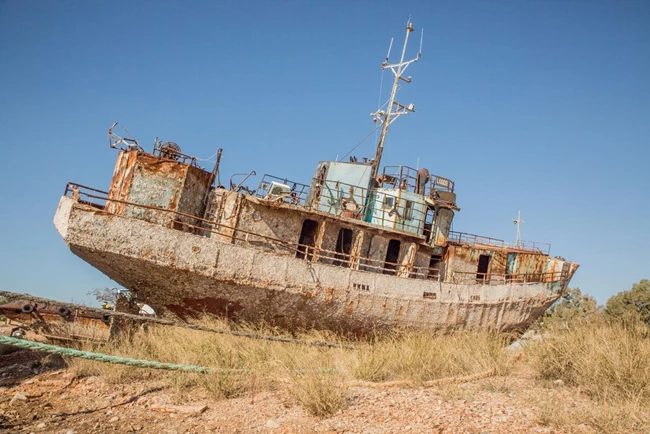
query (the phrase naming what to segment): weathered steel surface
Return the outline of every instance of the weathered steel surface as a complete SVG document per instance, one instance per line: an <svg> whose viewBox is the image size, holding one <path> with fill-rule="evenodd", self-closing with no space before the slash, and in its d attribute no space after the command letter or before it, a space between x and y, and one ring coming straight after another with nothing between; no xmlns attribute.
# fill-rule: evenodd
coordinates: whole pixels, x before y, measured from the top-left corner
<svg viewBox="0 0 650 434"><path fill-rule="evenodd" d="M194 166L136 151L121 151L118 156L109 192L106 211L113 214L142 219L171 228L176 223L172 214L159 212L148 208L125 204L124 201L147 206L160 207L203 218L205 207L204 198L212 181L212 174ZM181 215L179 221L195 225L196 221Z"/></svg>
<svg viewBox="0 0 650 434"><path fill-rule="evenodd" d="M25 300L13 300L13 301L0 305L0 313L10 319L12 325L31 328L42 335L60 338L76 338L94 340L104 340L108 339L110 328L110 317L95 312L78 309L68 309L65 304L50 304L36 303Z"/></svg>
<svg viewBox="0 0 650 434"><path fill-rule="evenodd" d="M133 289L159 312L173 312L180 316L205 312L226 314L232 318L256 321L261 319L288 327L311 327L353 331L386 330L398 327L411 327L423 329L444 329L458 327L495 329L505 331L525 329L559 297L559 292L553 291L551 283L505 284L500 285L456 284L418 279L409 279L310 262L223 242L215 237L209 238L151 224L141 220L112 216L62 197L54 220L56 227L73 252L124 286Z"/></svg>

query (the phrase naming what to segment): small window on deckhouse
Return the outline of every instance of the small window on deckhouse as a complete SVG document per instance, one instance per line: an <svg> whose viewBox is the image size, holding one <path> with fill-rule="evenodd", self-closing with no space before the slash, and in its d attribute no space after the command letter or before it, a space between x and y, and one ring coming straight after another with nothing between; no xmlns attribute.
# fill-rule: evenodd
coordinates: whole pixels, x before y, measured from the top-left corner
<svg viewBox="0 0 650 434"><path fill-rule="evenodd" d="M394 208L395 204L395 199L393 196L389 196L388 195L384 196L384 208L389 209L390 209Z"/></svg>
<svg viewBox="0 0 650 434"><path fill-rule="evenodd" d="M404 218L407 219L412 219L413 213L413 201L407 200L405 201L405 205Z"/></svg>

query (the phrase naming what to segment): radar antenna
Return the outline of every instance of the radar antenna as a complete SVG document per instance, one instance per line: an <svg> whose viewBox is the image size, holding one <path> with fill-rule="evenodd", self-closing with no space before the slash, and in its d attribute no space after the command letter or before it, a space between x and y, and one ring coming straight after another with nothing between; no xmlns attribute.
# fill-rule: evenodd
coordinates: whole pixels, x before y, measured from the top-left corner
<svg viewBox="0 0 650 434"><path fill-rule="evenodd" d="M406 35L400 61L394 64L389 64L389 58L392 45L392 38L387 57L381 65L382 69L390 69L393 73L395 78L388 103L385 110L380 109L376 112L371 114L374 122L381 121L382 127L372 167L371 179L376 179L378 174L387 131L390 124L396 120L399 116L415 111L412 103L406 106L400 103L395 100L396 95L399 88L400 79L406 83L411 83L411 76L403 77L402 75L410 64L419 60L421 54L423 31L420 42L420 50L412 60L404 61L409 35L414 29L409 17L406 28Z"/></svg>

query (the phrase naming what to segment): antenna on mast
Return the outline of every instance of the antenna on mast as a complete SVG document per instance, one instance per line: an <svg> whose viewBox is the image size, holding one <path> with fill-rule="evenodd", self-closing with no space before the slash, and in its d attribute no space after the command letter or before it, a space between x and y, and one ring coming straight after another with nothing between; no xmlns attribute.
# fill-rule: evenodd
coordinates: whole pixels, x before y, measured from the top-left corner
<svg viewBox="0 0 650 434"><path fill-rule="evenodd" d="M513 220L513 223L517 225L516 231L516 235L515 248L518 248L518 246L520 239L520 225L521 223L525 223L521 218L521 212L519 209L517 219Z"/></svg>
<svg viewBox="0 0 650 434"><path fill-rule="evenodd" d="M400 116L415 111L412 103L406 106L400 103L395 100L396 94L399 88L400 79L406 83L411 83L411 77L403 77L402 75L410 64L418 60L421 56L421 52L423 33L422 31L420 46L420 52L418 52L416 57L408 61L404 61L409 35L414 30L409 16L406 28L406 35L399 63L389 64L389 58L392 47L393 39L391 41L386 60L381 64L382 69L390 69L393 73L395 78L389 100L384 111L380 108L377 112L371 114L374 122L380 121L382 125L380 136L377 146L376 153L372 166L371 179L376 180L379 169L388 127Z"/></svg>
<svg viewBox="0 0 650 434"><path fill-rule="evenodd" d="M389 47L385 61L386 65L387 64L389 59L392 48L392 46L394 38L391 38L391 40L389 46Z"/></svg>

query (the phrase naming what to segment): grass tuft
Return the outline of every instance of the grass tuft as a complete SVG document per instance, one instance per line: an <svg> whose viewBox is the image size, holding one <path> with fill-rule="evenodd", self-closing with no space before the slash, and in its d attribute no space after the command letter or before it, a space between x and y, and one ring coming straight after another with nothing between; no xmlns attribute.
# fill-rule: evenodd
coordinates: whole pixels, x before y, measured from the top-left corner
<svg viewBox="0 0 650 434"><path fill-rule="evenodd" d="M530 365L534 367L540 379L550 381L561 380L568 385L580 387L583 392L603 403L619 404L625 402L650 405L650 342L645 335L647 331L643 326L626 325L619 323L609 323L602 320L596 320L588 323L577 324L568 329L556 328L549 330L549 336L527 347L526 354Z"/></svg>
<svg viewBox="0 0 650 434"><path fill-rule="evenodd" d="M98 375L113 383L120 383L155 379L164 381L180 393L192 387L200 387L216 398L223 399L256 393L261 390L285 390L311 414L321 416L333 413L344 407L347 400L347 384L355 379L376 382L400 380L416 384L435 379L473 374L495 369L502 370L505 365L504 338L492 333L459 332L441 335L419 332L406 332L354 343L355 349L313 347L250 339L172 327L148 326L125 333L110 343L90 346L83 349L109 354L164 362L214 367L214 373L200 375L180 372L158 371L70 358L69 364L78 376ZM329 332L305 331L296 334L300 339L334 341L345 344L351 343ZM278 330L262 326L242 325L238 329L265 335L278 335ZM228 328L229 324L210 318L203 318L199 323L216 328Z"/></svg>

